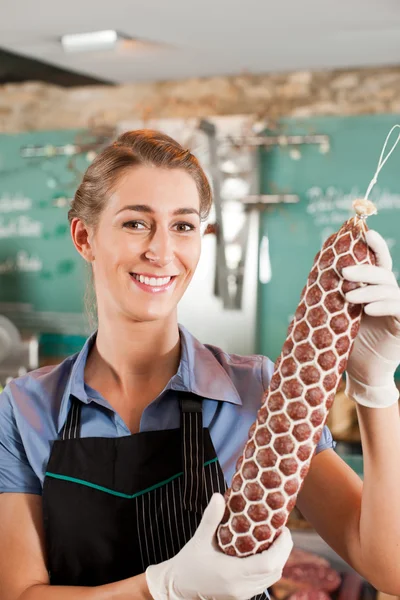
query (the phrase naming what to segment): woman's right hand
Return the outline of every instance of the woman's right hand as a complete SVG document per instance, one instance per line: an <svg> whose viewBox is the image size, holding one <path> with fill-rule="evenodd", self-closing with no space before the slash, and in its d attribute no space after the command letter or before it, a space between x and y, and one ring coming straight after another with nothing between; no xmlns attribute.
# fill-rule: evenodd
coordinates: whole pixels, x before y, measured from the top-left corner
<svg viewBox="0 0 400 600"><path fill-rule="evenodd" d="M204 513L200 524L194 536L175 557L159 564L149 566L146 571L146 579L151 596L156 600L185 600L189 599L214 600L246 600L264 591L281 578L283 568L291 552L293 544L289 530L285 528L269 549L261 553L243 558L227 556L216 545L215 532L224 515L225 503L222 494L214 494Z"/></svg>

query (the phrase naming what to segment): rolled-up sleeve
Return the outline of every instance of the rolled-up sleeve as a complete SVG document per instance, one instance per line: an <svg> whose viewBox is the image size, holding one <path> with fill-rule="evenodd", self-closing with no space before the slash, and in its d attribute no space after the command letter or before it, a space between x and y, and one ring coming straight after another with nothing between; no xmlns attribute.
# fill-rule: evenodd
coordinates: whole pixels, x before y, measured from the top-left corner
<svg viewBox="0 0 400 600"><path fill-rule="evenodd" d="M333 449L336 447L336 443L333 439L332 434L330 430L327 426L324 426L319 442L316 449L316 454L324 450L329 449ZM273 373L274 368L274 364L268 357L263 357L262 368L262 379L264 390L267 390Z"/></svg>
<svg viewBox="0 0 400 600"><path fill-rule="evenodd" d="M5 388L0 395L0 493L10 492L41 494L42 490L41 484L29 463L16 422L10 396L9 388Z"/></svg>
<svg viewBox="0 0 400 600"><path fill-rule="evenodd" d="M317 454L322 451L328 449L333 449L336 447L336 443L333 439L332 434L330 430L327 426L324 426L321 436L316 449L316 454Z"/></svg>

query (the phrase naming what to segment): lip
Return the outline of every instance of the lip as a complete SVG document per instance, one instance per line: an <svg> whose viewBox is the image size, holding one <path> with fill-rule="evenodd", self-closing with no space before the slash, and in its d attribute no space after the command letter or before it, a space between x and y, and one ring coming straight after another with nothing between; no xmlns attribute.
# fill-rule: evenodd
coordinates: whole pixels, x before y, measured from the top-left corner
<svg viewBox="0 0 400 600"><path fill-rule="evenodd" d="M130 272L130 274L141 275L145 277L152 278L150 277L156 278L177 277L177 274L173 275L174 274L160 274L137 272Z"/></svg>
<svg viewBox="0 0 400 600"><path fill-rule="evenodd" d="M150 286L140 282L130 273L130 278L141 290L151 294L155 294L164 293L168 291L174 284L177 276L171 276L171 280L165 285L161 286ZM155 277L155 275L150 275L141 273L138 275L142 275L146 277ZM163 276L166 277L168 276Z"/></svg>

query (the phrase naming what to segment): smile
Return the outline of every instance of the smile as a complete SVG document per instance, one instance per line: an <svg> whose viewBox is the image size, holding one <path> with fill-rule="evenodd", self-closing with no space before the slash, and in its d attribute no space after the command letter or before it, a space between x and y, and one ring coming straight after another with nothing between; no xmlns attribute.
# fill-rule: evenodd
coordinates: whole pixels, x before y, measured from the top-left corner
<svg viewBox="0 0 400 600"><path fill-rule="evenodd" d="M177 276L159 277L150 277L134 273L130 273L131 278L142 290L147 291L151 293L158 293L166 291L171 287L175 280Z"/></svg>

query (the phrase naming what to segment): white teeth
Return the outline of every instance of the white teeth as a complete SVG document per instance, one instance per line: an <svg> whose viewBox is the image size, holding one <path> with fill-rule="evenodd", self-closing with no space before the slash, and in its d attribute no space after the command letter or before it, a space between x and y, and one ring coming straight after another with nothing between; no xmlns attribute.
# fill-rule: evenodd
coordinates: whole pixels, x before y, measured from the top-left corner
<svg viewBox="0 0 400 600"><path fill-rule="evenodd" d="M170 281L172 277L157 278L153 277L149 278L142 275L133 274L134 278L148 286L159 287L167 285Z"/></svg>

